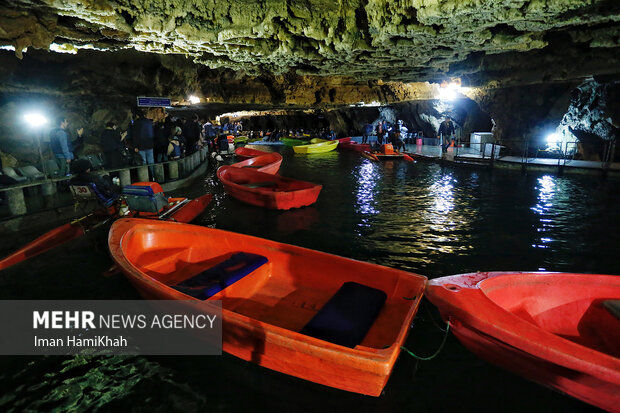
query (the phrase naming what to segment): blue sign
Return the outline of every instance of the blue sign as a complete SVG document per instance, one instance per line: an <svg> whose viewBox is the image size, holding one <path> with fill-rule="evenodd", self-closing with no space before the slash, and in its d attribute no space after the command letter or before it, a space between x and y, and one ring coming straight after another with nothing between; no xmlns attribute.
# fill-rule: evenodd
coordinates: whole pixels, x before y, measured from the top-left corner
<svg viewBox="0 0 620 413"><path fill-rule="evenodd" d="M171 107L171 98L155 97L137 97L137 106L142 107Z"/></svg>

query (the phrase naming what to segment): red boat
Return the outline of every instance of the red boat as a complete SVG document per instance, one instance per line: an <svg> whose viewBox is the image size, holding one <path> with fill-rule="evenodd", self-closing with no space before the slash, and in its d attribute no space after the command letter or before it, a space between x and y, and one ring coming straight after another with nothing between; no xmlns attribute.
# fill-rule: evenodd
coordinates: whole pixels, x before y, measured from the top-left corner
<svg viewBox="0 0 620 413"><path fill-rule="evenodd" d="M235 153L238 158L242 160L246 160L254 157L264 155L269 153L271 152L267 152L253 149L244 147L240 147L235 149Z"/></svg>
<svg viewBox="0 0 620 413"><path fill-rule="evenodd" d="M267 153L266 154L250 158L240 162L232 164L231 166L239 168L251 168L260 172L271 174L275 174L279 171L282 161L282 157L279 153L275 152Z"/></svg>
<svg viewBox="0 0 620 413"><path fill-rule="evenodd" d="M376 396L380 395L389 378L420 302L426 278L407 272L263 239L200 226L148 220L122 219L113 224L109 234L109 247L114 261L142 296L147 299L182 300L221 300L223 321L222 332L223 350L237 357L280 372L335 388Z"/></svg>
<svg viewBox="0 0 620 413"><path fill-rule="evenodd" d="M168 198L164 196L161 186L154 182L139 182L125 187L123 193L124 203L121 208L111 207L99 210L49 231L24 246L0 261L0 271L55 248L113 221L123 214L127 216L183 222L190 222L200 214L212 200L212 194L206 194L192 200L185 198ZM84 195L88 195L90 188L82 185L78 187Z"/></svg>
<svg viewBox="0 0 620 413"><path fill-rule="evenodd" d="M366 151L369 152L370 150L370 145L368 144L361 144L354 141L351 142L339 143L338 148L340 150L349 151L362 152Z"/></svg>
<svg viewBox="0 0 620 413"><path fill-rule="evenodd" d="M543 385L554 388L608 411L620 411L620 276L562 273L511 273L491 272L456 275L428 281L426 293L431 302L436 305L458 339L469 349L480 357Z"/></svg>
<svg viewBox="0 0 620 413"><path fill-rule="evenodd" d="M364 151L360 154L364 157L373 161L385 160L396 159L403 159L409 162L416 162L410 156L402 152L395 151L392 144L384 144L381 151L379 152Z"/></svg>
<svg viewBox="0 0 620 413"><path fill-rule="evenodd" d="M351 142L352 137L344 137L346 138L335 139L339 141L339 145L344 144L342 143L347 143Z"/></svg>
<svg viewBox="0 0 620 413"><path fill-rule="evenodd" d="M320 185L247 169L230 166L221 166L217 172L217 176L229 194L239 200L254 205L274 209L286 209L302 207L315 203L322 188Z"/></svg>

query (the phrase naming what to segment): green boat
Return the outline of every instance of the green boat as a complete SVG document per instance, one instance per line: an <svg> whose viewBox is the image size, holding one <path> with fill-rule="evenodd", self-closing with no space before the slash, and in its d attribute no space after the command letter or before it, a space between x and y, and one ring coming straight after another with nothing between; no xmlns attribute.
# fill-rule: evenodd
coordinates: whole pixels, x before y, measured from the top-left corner
<svg viewBox="0 0 620 413"><path fill-rule="evenodd" d="M310 142L306 140L302 140L291 138L284 138L280 140L287 146L292 146L305 145L309 143Z"/></svg>

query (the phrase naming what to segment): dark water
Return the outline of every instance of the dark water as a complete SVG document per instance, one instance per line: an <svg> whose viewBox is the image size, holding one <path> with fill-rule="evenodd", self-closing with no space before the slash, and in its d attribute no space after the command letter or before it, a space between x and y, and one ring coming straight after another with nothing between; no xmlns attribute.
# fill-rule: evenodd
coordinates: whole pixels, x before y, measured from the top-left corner
<svg viewBox="0 0 620 413"><path fill-rule="evenodd" d="M284 212L269 211L245 205L227 196L211 172L183 194L194 196L209 190L217 195L199 224L258 236L419 273L432 278L449 274L481 270L541 270L620 274L617 254L620 243L620 183L598 177L526 175L514 171L461 169L421 163L390 162L377 165L353 154L335 152L310 156L295 156L289 148L281 149L285 157L280 174L323 184L324 188L316 206ZM585 404L542 387L479 360L450 336L441 354L432 361L420 362L403 353L382 396L375 398L343 392L270 371L226 355L219 357L0 357L0 411L94 410L141 411L308 411L416 412L469 411L555 411L572 412L595 410ZM100 274L110 263L103 234L94 234L0 274L0 299L119 299L140 298L122 277L104 278ZM441 319L429 303L424 301L405 346L422 356L432 354L444 336L437 326ZM24 240L16 239L14 247Z"/></svg>

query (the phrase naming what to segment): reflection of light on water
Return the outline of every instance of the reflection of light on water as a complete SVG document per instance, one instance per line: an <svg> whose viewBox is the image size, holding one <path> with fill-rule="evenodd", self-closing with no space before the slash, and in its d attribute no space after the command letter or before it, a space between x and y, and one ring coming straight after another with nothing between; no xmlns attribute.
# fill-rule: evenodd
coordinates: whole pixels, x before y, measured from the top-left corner
<svg viewBox="0 0 620 413"><path fill-rule="evenodd" d="M437 182L431 186L430 190L434 203L432 210L438 214L448 214L454 207L454 200L452 179L453 179L451 175L445 175Z"/></svg>
<svg viewBox="0 0 620 413"><path fill-rule="evenodd" d="M548 212L553 205L551 202L556 192L555 190L556 184L553 177L548 175L546 175L538 179L538 186L534 189L537 189L539 193L538 196L538 201L534 207L530 208L539 215L543 215Z"/></svg>
<svg viewBox="0 0 620 413"><path fill-rule="evenodd" d="M464 204L459 208L455 208L455 190L454 186L456 179L450 174L436 176L435 182L429 187L429 194L427 207L423 212L425 226L430 230L426 231L424 243L427 245L435 245L434 249L442 253L454 253L459 250L466 250L470 248L462 237L463 232L470 224L470 217L465 213Z"/></svg>
<svg viewBox="0 0 620 413"><path fill-rule="evenodd" d="M541 225L535 229L537 232L542 233L549 231L549 227L553 227L553 220L545 217L552 214L553 200L557 192L556 187L557 187L556 182L554 177L546 175L538 179L538 185L534 188L538 191L537 204L530 209L536 214L541 216L540 221ZM552 238L546 237L540 237L538 242L532 245L533 248L546 249L550 248L548 244L554 241Z"/></svg>
<svg viewBox="0 0 620 413"><path fill-rule="evenodd" d="M371 162L363 162L359 167L357 171L358 180L357 197L356 207L357 211L365 215L372 214L377 214L380 212L374 207L376 206L375 195L375 188L378 181L381 177L379 173L379 169L378 165Z"/></svg>

